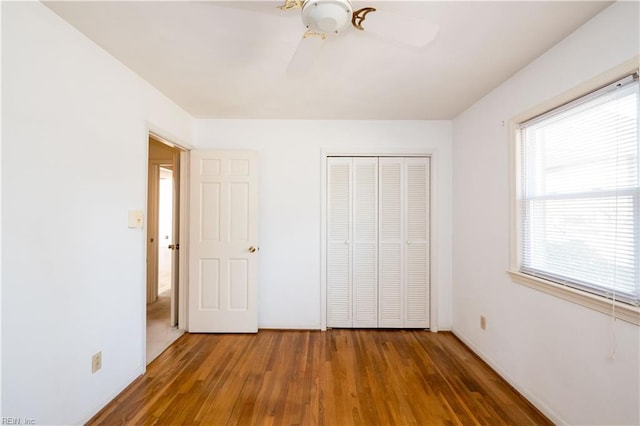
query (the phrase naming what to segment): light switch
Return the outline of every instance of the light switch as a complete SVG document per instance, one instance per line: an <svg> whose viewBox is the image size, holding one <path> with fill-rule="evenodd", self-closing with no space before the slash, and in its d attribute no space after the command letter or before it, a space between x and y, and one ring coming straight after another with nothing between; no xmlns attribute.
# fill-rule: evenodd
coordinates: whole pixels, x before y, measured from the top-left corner
<svg viewBox="0 0 640 426"><path fill-rule="evenodd" d="M128 213L128 226L129 228L133 228L142 229L143 225L143 212L139 210L130 210Z"/></svg>

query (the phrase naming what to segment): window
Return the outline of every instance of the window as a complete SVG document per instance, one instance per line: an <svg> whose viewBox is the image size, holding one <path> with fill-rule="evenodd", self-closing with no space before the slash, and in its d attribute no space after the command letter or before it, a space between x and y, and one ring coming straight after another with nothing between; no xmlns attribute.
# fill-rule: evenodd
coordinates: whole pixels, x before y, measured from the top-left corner
<svg viewBox="0 0 640 426"><path fill-rule="evenodd" d="M639 244L640 213L638 120L639 106L638 75L634 74L603 88L520 124L517 130L518 135L519 169L517 179L516 217L518 264L517 273L637 307L640 303Z"/></svg>

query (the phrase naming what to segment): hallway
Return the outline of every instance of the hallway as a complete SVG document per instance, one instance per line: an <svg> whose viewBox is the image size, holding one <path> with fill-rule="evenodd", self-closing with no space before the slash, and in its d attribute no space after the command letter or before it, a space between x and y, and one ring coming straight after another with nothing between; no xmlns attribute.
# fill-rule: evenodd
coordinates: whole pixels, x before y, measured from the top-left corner
<svg viewBox="0 0 640 426"><path fill-rule="evenodd" d="M148 364L157 357L179 337L185 332L174 327L170 326L170 306L171 298L170 296L171 288L158 295L158 299L154 303L147 305L147 334L146 359Z"/></svg>

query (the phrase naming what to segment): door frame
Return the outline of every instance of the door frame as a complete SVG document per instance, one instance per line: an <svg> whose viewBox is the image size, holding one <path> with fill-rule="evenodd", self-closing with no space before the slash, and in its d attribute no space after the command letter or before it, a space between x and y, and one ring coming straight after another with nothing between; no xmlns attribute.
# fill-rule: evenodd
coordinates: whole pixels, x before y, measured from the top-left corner
<svg viewBox="0 0 640 426"><path fill-rule="evenodd" d="M179 161L180 165L179 176L179 227L180 248L178 252L179 275L177 284L178 304L178 329L187 331L188 327L188 303L188 257L189 237L188 233L189 225L189 154L193 146L150 122L146 122L146 129L144 143L145 148L144 167L145 190L144 203L145 218L149 211L148 198L149 184L148 180L149 172L149 138L151 137L180 151ZM143 250L142 263L142 278L140 287L141 295L140 314L141 334L140 349L143 362L143 371L146 371L147 364L146 353L146 320L147 307L146 303L147 281L147 270L146 266L147 252L147 232L145 223L141 237Z"/></svg>
<svg viewBox="0 0 640 426"><path fill-rule="evenodd" d="M321 156L320 201L321 209L320 285L320 307L321 331L327 331L327 278L326 274L327 258L327 157L431 157L430 174L430 196L431 200L430 219L430 243L432 247L437 247L438 241L437 224L439 220L435 206L439 203L437 187L438 149L432 149L423 151L412 149L414 150L372 151L364 149L337 149L333 148L329 150L321 149ZM430 250L430 332L438 332L438 284L437 280L438 274L438 265L434 256L435 250Z"/></svg>

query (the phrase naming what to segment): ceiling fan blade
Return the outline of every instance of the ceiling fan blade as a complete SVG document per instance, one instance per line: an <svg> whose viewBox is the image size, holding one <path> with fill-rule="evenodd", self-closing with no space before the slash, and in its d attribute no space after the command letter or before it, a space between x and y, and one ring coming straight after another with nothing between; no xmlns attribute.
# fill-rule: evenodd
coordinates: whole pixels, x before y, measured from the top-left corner
<svg viewBox="0 0 640 426"><path fill-rule="evenodd" d="M302 6L303 0L283 0L283 4L279 6L277 6L278 9L283 10L302 9Z"/></svg>
<svg viewBox="0 0 640 426"><path fill-rule="evenodd" d="M324 38L319 36L309 36L305 34L300 41L287 68L287 75L295 77L306 74L312 67L317 56L324 44Z"/></svg>
<svg viewBox="0 0 640 426"><path fill-rule="evenodd" d="M398 14L379 8L374 11L367 13L361 24L365 32L370 34L374 34L388 40L392 40L417 48L424 47L436 38L439 29L437 25L422 20L407 16ZM354 14L358 14L357 10Z"/></svg>
<svg viewBox="0 0 640 426"><path fill-rule="evenodd" d="M207 1L203 3L218 7L223 7L227 9L233 9L243 11L247 11L258 14L286 17L293 15L300 15L301 0L282 0L277 2L271 1L241 1L237 0L231 1L216 1Z"/></svg>

